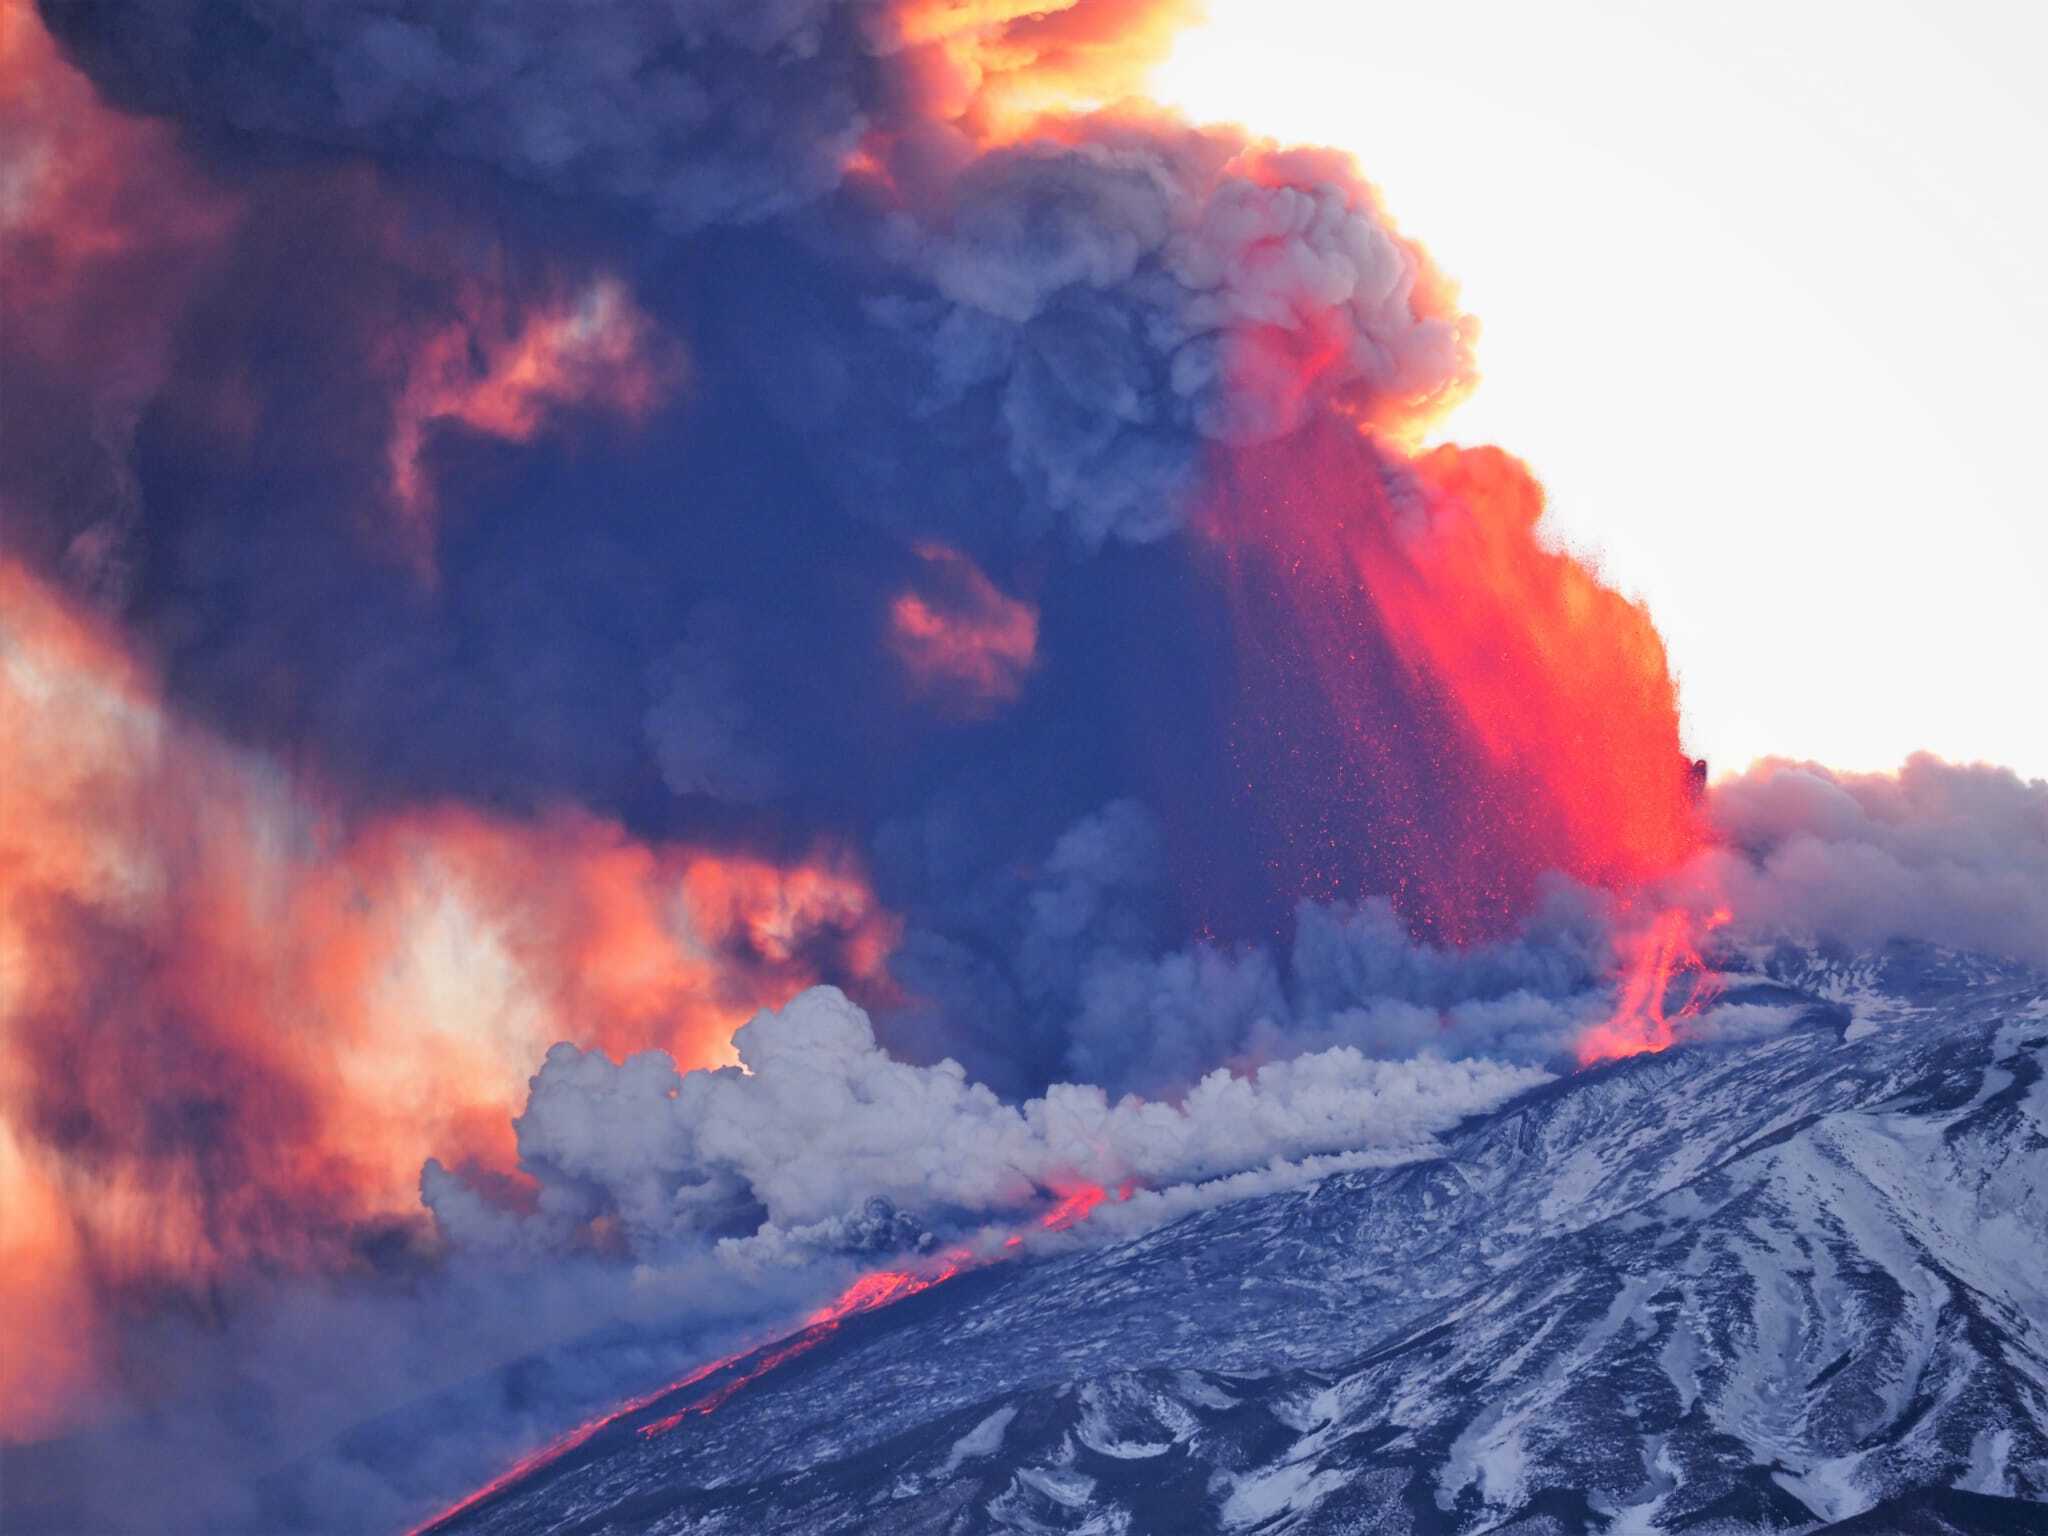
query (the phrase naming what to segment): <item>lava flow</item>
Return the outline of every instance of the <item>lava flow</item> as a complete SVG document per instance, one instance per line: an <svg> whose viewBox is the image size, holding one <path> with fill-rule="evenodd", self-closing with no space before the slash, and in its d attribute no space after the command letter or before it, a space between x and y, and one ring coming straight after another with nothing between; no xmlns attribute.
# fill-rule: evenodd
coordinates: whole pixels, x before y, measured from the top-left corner
<svg viewBox="0 0 2048 1536"><path fill-rule="evenodd" d="M640 1396L567 1432L525 1456L483 1486L414 1527L407 1536L425 1536L502 1493L531 1474L556 1463L600 1434L669 1396L703 1384L729 1371L734 1374L682 1408L637 1427L636 1434L648 1441L674 1430L691 1418L711 1415L749 1384L828 1341L848 1318L885 1308L996 1259L965 1245L945 1250L928 1269L875 1270L859 1276L836 1297L807 1316L801 1330L765 1348L737 1351L703 1364L677 1380ZM1127 1201L1138 1186L1128 1179L1113 1192L1092 1182L1057 1187L1057 1201L1036 1222L1045 1231L1064 1232L1087 1220L1107 1200ZM1005 1250L1020 1246L1023 1238L1013 1234L1001 1245Z"/></svg>
<svg viewBox="0 0 2048 1536"><path fill-rule="evenodd" d="M675 1382L635 1398L620 1407L571 1430L517 1460L503 1472L473 1492L410 1529L406 1536L426 1536L488 1501L531 1474L560 1460L606 1429L664 1397L704 1379L736 1357L725 1357L702 1367Z"/></svg>
<svg viewBox="0 0 2048 1536"><path fill-rule="evenodd" d="M871 1271L858 1277L836 1297L810 1314L799 1331L765 1348L737 1351L704 1364L677 1380L640 1396L567 1432L525 1456L477 1490L414 1527L407 1536L426 1536L502 1493L531 1474L556 1463L603 1432L672 1395L733 1372L703 1396L673 1412L637 1427L636 1434L650 1440L674 1430L691 1418L711 1415L749 1384L828 1341L848 1318L890 1306L994 1260L965 1245L945 1250L928 1269ZM1094 1183L1059 1188L1057 1202L1036 1223L1046 1231L1063 1232L1086 1220L1105 1200L1128 1200L1137 1186L1127 1179L1114 1193ZM1003 1248L1020 1246L1022 1239L1013 1234Z"/></svg>
<svg viewBox="0 0 2048 1536"><path fill-rule="evenodd" d="M932 1271L876 1271L860 1276L832 1301L811 1314L801 1331L764 1350L734 1352L699 1366L686 1375L584 1423L527 1454L483 1486L414 1527L407 1536L426 1536L500 1494L526 1477L561 1460L604 1431L676 1393L698 1385L745 1362L744 1370L683 1409L639 1427L638 1434L648 1439L673 1429L692 1416L708 1416L750 1382L823 1344L848 1317L882 1308L948 1280L977 1263L968 1249L950 1249Z"/></svg>
<svg viewBox="0 0 2048 1536"><path fill-rule="evenodd" d="M956 1248L941 1256L940 1267L930 1272L881 1270L859 1277L831 1302L811 1314L801 1331L750 1360L745 1369L704 1397L667 1416L639 1427L638 1434L649 1439L673 1430L691 1416L708 1416L751 1382L824 1343L846 1318L885 1307L954 1277L977 1262L970 1249ZM743 1354L733 1354L700 1369L678 1385L693 1385L744 1359Z"/></svg>
<svg viewBox="0 0 2048 1536"><path fill-rule="evenodd" d="M691 1416L708 1416L749 1383L824 1343L846 1318L885 1307L930 1288L986 1261L964 1245L945 1251L933 1271L876 1270L858 1278L835 1299L808 1316L803 1330L748 1362L746 1369L702 1398L665 1417L640 1427L638 1434L649 1439L673 1430ZM1066 1231L1084 1220L1111 1195L1102 1185L1082 1184L1060 1192L1061 1198L1038 1222L1046 1231ZM744 1358L736 1353L699 1369L677 1386L695 1385ZM1119 1201L1128 1199L1135 1185L1127 1180L1115 1195ZM1005 1248L1021 1246L1021 1238L1014 1235L1005 1241Z"/></svg>
<svg viewBox="0 0 2048 1536"><path fill-rule="evenodd" d="M1720 995L1721 984L1702 957L1693 936L1693 916L1681 907L1661 911L1647 929L1624 941L1625 967L1621 992L1614 1012L1602 1023L1588 1030L1577 1043L1580 1066L1666 1049L1676 1041L1679 1026L1699 1016ZM1726 908L1717 910L1704 921L1709 932L1731 920ZM1683 979L1686 993L1675 1011L1668 1006L1672 988Z"/></svg>
<svg viewBox="0 0 2048 1536"><path fill-rule="evenodd" d="M1039 1219L1039 1225L1046 1231L1065 1231L1088 1219L1097 1208L1112 1198L1111 1192L1099 1184L1081 1183L1071 1186L1061 1186L1054 1191L1060 1196L1057 1203ZM1136 1180L1125 1179L1117 1188L1113 1197L1119 1203L1128 1201L1137 1187Z"/></svg>

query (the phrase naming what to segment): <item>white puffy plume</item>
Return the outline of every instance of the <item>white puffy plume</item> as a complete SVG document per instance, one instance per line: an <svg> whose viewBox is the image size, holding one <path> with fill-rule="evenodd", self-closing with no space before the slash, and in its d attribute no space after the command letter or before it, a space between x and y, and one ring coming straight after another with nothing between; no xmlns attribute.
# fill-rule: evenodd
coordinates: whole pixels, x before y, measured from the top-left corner
<svg viewBox="0 0 2048 1536"><path fill-rule="evenodd" d="M1862 947L1902 938L2002 956L2035 965L2048 964L2048 782L2022 779L2010 769L1950 763L1918 753L1895 774L1837 772L1815 764L1767 760L1713 790L1712 810L1730 845L1707 856L1699 870L1744 928L1798 938L1816 937Z"/></svg>
<svg viewBox="0 0 2048 1536"><path fill-rule="evenodd" d="M830 1220L875 1199L961 1216L1024 1208L1067 1185L1177 1185L1316 1154L1429 1145L1432 1134L1550 1077L1539 1068L1423 1054L1404 1061L1375 1060L1346 1045L1239 1074L1220 1068L1201 1078L1179 1103L1109 1098L1099 1087L1061 1083L1023 1104L1007 1104L950 1060L922 1067L895 1060L878 1046L866 1013L834 987L817 987L756 1018L734 1036L743 1066L682 1073L666 1052L644 1052L619 1063L563 1043L549 1052L517 1128L522 1164L543 1183L541 1224L557 1228L610 1211L642 1249L705 1232L739 1209L783 1229ZM501 1243L511 1235L504 1222L437 1165L426 1180L426 1197L450 1235Z"/></svg>

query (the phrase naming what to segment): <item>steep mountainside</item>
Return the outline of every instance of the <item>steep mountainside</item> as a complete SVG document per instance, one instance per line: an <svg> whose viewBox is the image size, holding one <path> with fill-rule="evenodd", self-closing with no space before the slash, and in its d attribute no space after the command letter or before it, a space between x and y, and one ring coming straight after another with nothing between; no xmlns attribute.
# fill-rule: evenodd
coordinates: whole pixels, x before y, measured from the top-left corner
<svg viewBox="0 0 2048 1536"><path fill-rule="evenodd" d="M720 1388L716 1376L630 1416L448 1526L466 1532L1173 1532L1214 1529L1309 1533L2048 1531L2048 1421L2048 980L1964 957L1905 950L1845 960L1792 951L1748 957L1725 1014L1781 1026L1586 1071L1533 1092L1445 1137L1443 1156L1221 1206L1117 1246L974 1272L846 1324L829 1340L663 1435L635 1432Z"/></svg>

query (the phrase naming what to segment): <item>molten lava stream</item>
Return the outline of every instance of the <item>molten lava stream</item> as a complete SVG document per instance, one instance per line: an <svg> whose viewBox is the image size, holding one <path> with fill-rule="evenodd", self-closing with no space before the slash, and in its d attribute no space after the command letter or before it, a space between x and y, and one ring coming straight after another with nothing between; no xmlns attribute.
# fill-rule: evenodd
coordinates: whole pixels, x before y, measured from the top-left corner
<svg viewBox="0 0 2048 1536"><path fill-rule="evenodd" d="M492 1499L526 1477L564 1458L605 1430L665 1399L746 1362L745 1370L686 1407L638 1428L639 1436L650 1439L676 1428L690 1417L710 1415L750 1383L826 1342L847 1318L883 1308L948 1280L978 1262L970 1251L961 1247L944 1253L938 1268L928 1273L912 1271L877 1271L860 1276L832 1301L809 1315L802 1330L765 1350L735 1352L706 1363L673 1382L640 1396L567 1432L525 1456L477 1490L414 1527L407 1536L426 1536Z"/></svg>
<svg viewBox="0 0 2048 1536"><path fill-rule="evenodd" d="M841 1294L809 1315L800 1331L765 1348L738 1351L700 1366L674 1382L638 1397L568 1432L523 1457L485 1485L411 1529L407 1536L425 1536L485 1503L524 1478L562 1459L605 1431L665 1398L739 1367L738 1373L682 1408L638 1427L637 1434L648 1441L674 1430L690 1418L709 1416L749 1384L824 1344L848 1318L887 1307L994 1260L962 1245L945 1251L930 1270L877 1270L857 1277ZM1113 1194L1098 1184L1082 1183L1056 1186L1057 1202L1037 1222L1046 1231L1067 1231L1087 1218ZM1113 1193L1115 1201L1129 1200L1137 1185L1128 1179ZM1003 1247L1018 1247L1022 1238L1012 1235Z"/></svg>
<svg viewBox="0 0 2048 1536"><path fill-rule="evenodd" d="M1676 1042L1679 1026L1699 1016L1721 994L1721 984L1702 957L1693 937L1693 915L1681 907L1661 910L1646 929L1622 942L1626 958L1621 990L1614 1012L1602 1023L1586 1031L1576 1050L1580 1066L1666 1049ZM1668 1009L1672 987L1683 977L1687 983L1685 997L1675 1011ZM1719 908L1704 921L1709 931L1730 921L1728 910Z"/></svg>
<svg viewBox="0 0 2048 1536"><path fill-rule="evenodd" d="M1096 1208L1108 1198L1108 1192L1099 1185L1085 1184L1061 1192L1061 1197L1053 1208L1040 1218L1039 1225L1047 1231L1063 1231L1088 1218ZM1119 1199L1129 1198L1127 1186Z"/></svg>
<svg viewBox="0 0 2048 1536"><path fill-rule="evenodd" d="M749 1383L824 1343L848 1317L882 1308L950 1279L974 1262L966 1249L955 1249L943 1256L941 1268L929 1274L907 1271L877 1271L857 1278L838 1298L810 1315L803 1330L755 1358L746 1370L697 1401L665 1417L640 1427L637 1433L649 1439L674 1429L691 1416L709 1416ZM743 1358L733 1354L697 1372L685 1384L693 1384Z"/></svg>

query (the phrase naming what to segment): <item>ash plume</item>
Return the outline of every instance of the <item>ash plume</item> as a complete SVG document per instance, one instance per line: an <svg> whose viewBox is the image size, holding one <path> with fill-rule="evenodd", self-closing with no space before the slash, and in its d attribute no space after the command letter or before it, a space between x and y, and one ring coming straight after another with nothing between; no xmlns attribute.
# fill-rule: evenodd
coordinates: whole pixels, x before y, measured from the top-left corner
<svg viewBox="0 0 2048 1536"><path fill-rule="evenodd" d="M497 1458L829 1295L878 1259L1027 1228L1027 1254L1428 1146L1434 1133L1572 1065L1650 904L1724 896L1759 930L1929 939L2042 959L2040 785L1917 759L1895 780L1771 765L1697 799L1680 745L1677 685L1649 616L1545 538L1541 485L1499 450L1415 446L1473 384L1476 323L1349 157L1180 121L1131 96L1190 8L1178 0L962 5L917 0L462 5L416 15L357 0L0 0L0 1057L0 1292L22 1344L0 1354L0 1430L46 1524L275 1531L395 1524L490 1476ZM1107 1202L1088 1224L1059 1216L1076 1192ZM173 1506L139 1500L201 1465ZM1728 1034L1783 1022L1729 1010Z"/></svg>
<svg viewBox="0 0 2048 1536"><path fill-rule="evenodd" d="M1859 949L1903 938L2007 958L2038 967L2048 963L2048 782L1986 764L1950 764L1929 754L1915 754L1894 774L1840 772L1815 764L1768 759L1714 787L1711 810L1727 841L1693 875L1725 896L1747 926L1763 935L1822 940Z"/></svg>

